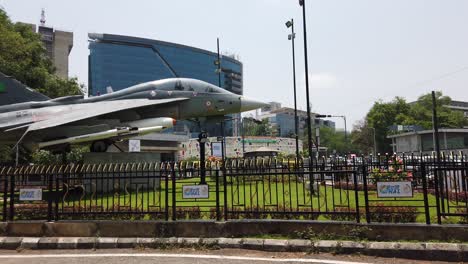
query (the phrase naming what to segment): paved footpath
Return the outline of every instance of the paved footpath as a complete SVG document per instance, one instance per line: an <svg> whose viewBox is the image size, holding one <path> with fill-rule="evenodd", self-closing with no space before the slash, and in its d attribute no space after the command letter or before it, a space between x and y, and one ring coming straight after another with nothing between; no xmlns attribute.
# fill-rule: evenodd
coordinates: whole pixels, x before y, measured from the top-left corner
<svg viewBox="0 0 468 264"><path fill-rule="evenodd" d="M36 250L46 250L57 249L62 250L85 249L133 249L137 248L166 249L195 248L193 249L231 249L258 250L270 252L297 252L345 254L360 254L372 256L400 258L427 260L456 261L468 261L468 244L449 243L417 242L412 243L406 242L367 242L323 240L317 241L292 239L288 240L274 239L236 238L124 238L98 237L0 237L0 249L13 250L21 250L25 249ZM227 263L239 263L243 260L235 259L226 259ZM6 257L1 257L0 263L5 263ZM80 257L71 255L67 258L73 259ZM86 258L98 258L103 256L90 256ZM132 258L129 256L116 256L124 258ZM51 261L55 261L51 255ZM144 259L144 256L137 256ZM179 261L187 261L187 259Z"/></svg>
<svg viewBox="0 0 468 264"><path fill-rule="evenodd" d="M112 264L117 263L128 264L134 263L143 264L158 263L191 264L197 263L202 264L244 264L248 263L259 264L275 263L279 264L286 263L296 264L307 263L340 264L363 264L368 263L391 264L418 264L429 263L429 261L420 261L404 259L386 258L358 255L335 255L327 253L314 254L295 252L270 252L240 249L197 250L191 249L173 249L169 250L149 249L102 249L92 250L88 249L80 250L76 249L74 250L0 250L0 263L5 264L20 264L24 263L33 264L57 264L61 263L74 264ZM430 262L442 264L446 262Z"/></svg>

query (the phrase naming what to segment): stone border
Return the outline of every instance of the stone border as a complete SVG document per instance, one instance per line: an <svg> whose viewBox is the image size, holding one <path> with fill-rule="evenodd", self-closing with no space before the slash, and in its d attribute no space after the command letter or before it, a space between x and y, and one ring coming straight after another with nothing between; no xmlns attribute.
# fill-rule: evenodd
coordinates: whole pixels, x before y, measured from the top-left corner
<svg viewBox="0 0 468 264"><path fill-rule="evenodd" d="M194 248L216 249L223 248L236 248L279 252L303 252L316 253L325 252L339 254L361 254L384 257L406 258L424 260L461 261L468 261L468 244L446 243L424 243L392 242L366 242L323 240L317 241L293 239L293 240L243 238L178 238L174 237L166 238L141 238L65 237L50 238L38 237L0 237L0 249L82 249L102 249L125 248L157 248L164 249L189 247Z"/></svg>
<svg viewBox="0 0 468 264"><path fill-rule="evenodd" d="M436 225L414 224L361 224L349 222L311 221L284 220L239 220L225 222L203 221L171 221L167 222L161 221L61 221L53 222L33 221L23 222L19 221L11 222L0 222L0 236L25 237L117 237L121 238L144 237L202 237L206 238L231 237L253 237L261 235L274 235L288 237L295 236L317 239L360 240L383 241L399 241L403 240L418 241L453 241L468 242L468 225Z"/></svg>

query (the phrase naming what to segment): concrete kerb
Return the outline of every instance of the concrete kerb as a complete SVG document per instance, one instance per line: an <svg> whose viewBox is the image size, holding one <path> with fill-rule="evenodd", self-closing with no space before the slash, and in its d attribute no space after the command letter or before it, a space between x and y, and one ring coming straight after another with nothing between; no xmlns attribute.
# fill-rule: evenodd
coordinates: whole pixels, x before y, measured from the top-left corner
<svg viewBox="0 0 468 264"><path fill-rule="evenodd" d="M0 236L23 237L126 237L194 237L198 238L239 237L252 237L260 235L276 235L288 237L292 234L305 233L316 234L319 240L323 234L327 237L338 239L352 239L349 234L354 234L358 238L365 238L369 240L382 241L412 240L423 241L449 241L454 240L468 243L468 225L445 225L401 224L360 224L348 222L279 220L233 220L225 222L201 221L178 221L174 222L154 221L70 221L48 222L33 221L27 222L14 222L0 223Z"/></svg>
<svg viewBox="0 0 468 264"><path fill-rule="evenodd" d="M37 249L38 247L39 242L40 238L38 237L24 237L21 242L20 247L20 248L25 249Z"/></svg>
<svg viewBox="0 0 468 264"><path fill-rule="evenodd" d="M55 249L57 248L58 238L56 237L41 237L39 241L38 242L38 249Z"/></svg>
<svg viewBox="0 0 468 264"><path fill-rule="evenodd" d="M468 244L444 243L424 243L418 242L414 243L404 242L366 242L344 241L324 240L316 241L295 239L291 240L261 239L249 238L250 239L230 238L179 238L175 237L167 238L121 238L69 237L50 238L40 237L0 237L0 249L77 249L100 248L100 249L145 247L152 248L191 247L197 247L205 245L215 245L220 248L240 248L270 251L296 251L316 253L323 252L330 252L338 254L349 253L359 253L376 256L387 257L399 257L415 259L441 260L458 261L468 261Z"/></svg>

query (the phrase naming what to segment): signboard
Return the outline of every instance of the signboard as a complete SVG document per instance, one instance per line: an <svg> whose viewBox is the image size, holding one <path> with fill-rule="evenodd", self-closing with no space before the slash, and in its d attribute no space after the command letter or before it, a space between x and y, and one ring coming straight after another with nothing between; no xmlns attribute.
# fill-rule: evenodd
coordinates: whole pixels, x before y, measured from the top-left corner
<svg viewBox="0 0 468 264"><path fill-rule="evenodd" d="M129 152L140 152L141 149L140 140L129 140Z"/></svg>
<svg viewBox="0 0 468 264"><path fill-rule="evenodd" d="M218 157L222 157L222 143L220 142L214 142L211 144L212 152L212 156Z"/></svg>
<svg viewBox="0 0 468 264"><path fill-rule="evenodd" d="M184 185L186 186L182 186L183 190L183 199L188 199L205 198L209 198L209 189L208 185Z"/></svg>
<svg viewBox="0 0 468 264"><path fill-rule="evenodd" d="M409 197L413 197L413 193L412 186L410 181L403 181L399 182L377 182L377 196L380 198L394 198Z"/></svg>
<svg viewBox="0 0 468 264"><path fill-rule="evenodd" d="M42 189L37 189L20 189L19 200L22 201L38 201L42 200Z"/></svg>

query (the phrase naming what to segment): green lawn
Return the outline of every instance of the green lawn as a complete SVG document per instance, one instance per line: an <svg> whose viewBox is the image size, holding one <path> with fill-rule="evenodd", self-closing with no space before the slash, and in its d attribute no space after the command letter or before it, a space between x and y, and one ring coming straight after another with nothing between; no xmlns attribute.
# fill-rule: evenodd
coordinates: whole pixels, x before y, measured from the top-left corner
<svg viewBox="0 0 468 264"><path fill-rule="evenodd" d="M228 176L227 193L228 208L234 208L234 210L283 211L295 211L299 210L321 212L319 219L329 219L326 212L345 211L355 211L356 205L355 191L338 189L328 186L319 186L319 191L312 195L303 182L293 181L289 182L289 175L275 176L268 181L268 176L264 176L263 180L251 180L253 177L238 177L236 181ZM160 186L153 187L149 190L138 190L134 189L125 191L121 189L119 192L103 194L88 192L83 196L78 193L69 192L59 207L66 211L76 210L95 211L122 211L137 210L145 212L163 211L166 206L172 207L173 203L172 192L172 182L168 181L168 199L165 198L166 185L163 181ZM199 184L200 178L178 179L176 185L176 204L177 208L189 210L194 207L198 207L201 211L208 212L215 210L216 202L216 186L212 179L207 178L211 196L207 199L182 199L182 185ZM393 206L418 207L417 222L425 222L423 193L415 193L413 198L396 199L392 198L378 199L375 191L369 191L369 206ZM428 200L430 208L430 218L432 223L436 223L436 198L429 193ZM362 211L365 205L364 191L358 191L359 206ZM220 206L224 205L223 184L220 180L219 186L220 190L219 196ZM456 223L460 220L456 217L452 217L443 220ZM449 206L456 206L451 201ZM270 218L271 214L263 216ZM360 216L364 222L364 215ZM463 203L458 206L467 206ZM274 177L279 181L273 181ZM451 209L452 213L456 209Z"/></svg>

